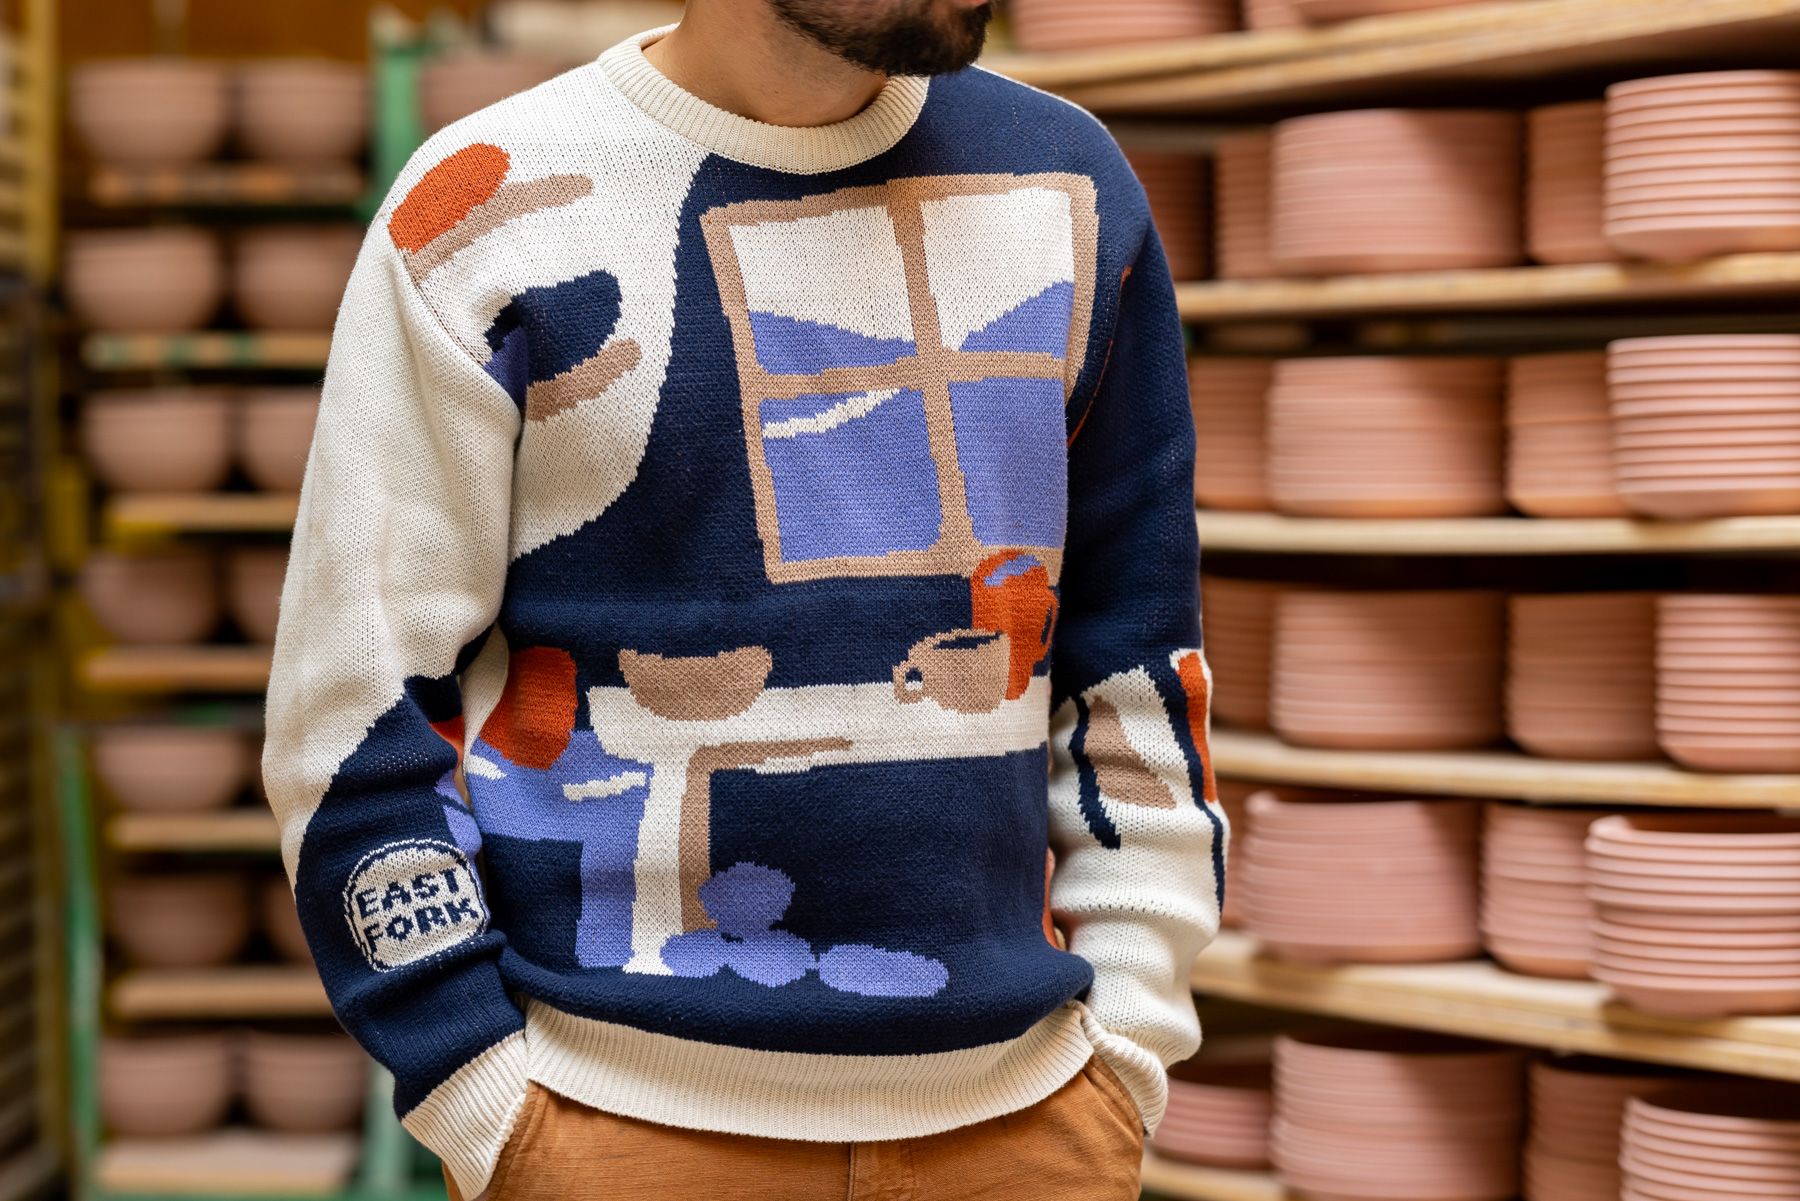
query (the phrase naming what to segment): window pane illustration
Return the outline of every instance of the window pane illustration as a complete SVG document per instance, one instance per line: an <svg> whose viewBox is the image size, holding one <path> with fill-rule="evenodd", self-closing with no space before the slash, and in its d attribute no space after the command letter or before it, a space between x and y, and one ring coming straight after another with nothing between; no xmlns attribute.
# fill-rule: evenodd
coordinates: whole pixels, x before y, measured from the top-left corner
<svg viewBox="0 0 1800 1201"><path fill-rule="evenodd" d="M700 217L736 348L748 457L767 572L777 582L840 576L971 573L995 551L1031 551L1054 581L1059 576L1066 511L1040 499L1066 477L1065 407L1085 349L1094 290L1096 214L1091 181L1081 175L1045 174L921 176L791 201L745 201L711 209Z"/></svg>

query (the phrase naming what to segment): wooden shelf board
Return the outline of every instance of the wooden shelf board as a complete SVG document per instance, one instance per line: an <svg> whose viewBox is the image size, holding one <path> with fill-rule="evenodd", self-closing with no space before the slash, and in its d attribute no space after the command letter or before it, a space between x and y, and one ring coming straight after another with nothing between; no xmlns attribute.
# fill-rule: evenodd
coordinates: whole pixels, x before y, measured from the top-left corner
<svg viewBox="0 0 1800 1201"><path fill-rule="evenodd" d="M1725 552L1756 550L1800 550L1800 516L1750 517L1688 522L1636 521L1625 519L1539 519L1514 517L1404 520L1308 518L1265 513L1198 510L1197 521L1201 545L1206 550L1304 554L1529 555Z"/></svg>
<svg viewBox="0 0 1800 1201"><path fill-rule="evenodd" d="M154 537L183 534L238 533L285 533L293 528L299 498L291 494L220 492L191 494L127 493L113 495L102 510L107 536L119 539Z"/></svg>
<svg viewBox="0 0 1800 1201"><path fill-rule="evenodd" d="M79 679L83 686L93 692L137 694L179 692L261 692L266 688L270 666L270 649L257 646L205 646L145 647L117 646L92 652L79 662Z"/></svg>
<svg viewBox="0 0 1800 1201"><path fill-rule="evenodd" d="M1524 1045L1786 1080L1800 1080L1800 1016L1688 1020L1647 1015L1609 1000L1605 986L1595 982L1544 979L1513 974L1486 960L1414 965L1295 966L1259 956L1252 940L1240 932L1224 931L1197 959L1191 979L1196 992L1282 1009L1497 1040Z"/></svg>
<svg viewBox="0 0 1800 1201"><path fill-rule="evenodd" d="M81 349L83 364L91 370L216 369L254 369L323 370L330 344L330 333L262 333L247 331L200 331L176 334L139 334L93 333L84 338Z"/></svg>
<svg viewBox="0 0 1800 1201"><path fill-rule="evenodd" d="M1712 60L1751 61L1772 42L1779 45L1800 29L1800 0L1521 0L1509 14L1492 5L1422 33L1398 23L1386 32L1369 20L1357 39L1322 45L1258 34L1240 35L1179 70L1135 78L1115 76L1110 82L1056 84L1057 89L1096 112L1162 112L1214 115L1263 113L1321 104L1344 105L1406 94L1427 85L1496 85L1561 77L1653 73L1667 64ZM1056 79L1053 63L1038 77ZM1102 75L1090 62L1087 77Z"/></svg>
<svg viewBox="0 0 1800 1201"><path fill-rule="evenodd" d="M240 1127L229 1127L197 1135L171 1138L114 1138L100 1149L94 1177L100 1188L116 1193L242 1196L336 1195L349 1184L360 1153L360 1139L352 1133L294 1135Z"/></svg>
<svg viewBox="0 0 1800 1201"><path fill-rule="evenodd" d="M302 168L266 163L209 163L177 168L132 168L97 165L88 176L87 196L92 203L102 206L184 206L207 207L247 206L348 207L362 198L366 184L361 171L349 165L324 165Z"/></svg>
<svg viewBox="0 0 1800 1201"><path fill-rule="evenodd" d="M1213 766L1221 776L1252 781L1437 795L1453 795L1543 802L1726 808L1800 807L1800 775L1716 775L1688 772L1666 763L1595 763L1542 759L1505 751L1430 752L1347 751L1290 746L1267 734L1217 728L1211 738Z"/></svg>
<svg viewBox="0 0 1800 1201"><path fill-rule="evenodd" d="M1149 1194L1191 1201L1287 1201L1290 1195L1275 1177L1267 1173L1228 1170L1178 1162L1158 1157L1153 1150L1146 1153L1140 1179L1143 1189Z"/></svg>
<svg viewBox="0 0 1800 1201"><path fill-rule="evenodd" d="M1338 316L1404 311L1543 310L1626 303L1768 296L1800 292L1800 253L1768 252L1726 256L1690 264L1610 263L1344 276L1315 279L1188 281L1175 285L1182 319L1192 322Z"/></svg>
<svg viewBox="0 0 1800 1201"><path fill-rule="evenodd" d="M326 994L314 968L301 965L255 965L200 969L133 969L121 974L110 987L110 1012L126 1020L253 1018L324 1016L331 1013Z"/></svg>
<svg viewBox="0 0 1800 1201"><path fill-rule="evenodd" d="M116 813L105 824L106 843L118 850L137 852L184 851L212 852L223 851L272 851L279 847L279 830L271 812L263 807L191 813Z"/></svg>

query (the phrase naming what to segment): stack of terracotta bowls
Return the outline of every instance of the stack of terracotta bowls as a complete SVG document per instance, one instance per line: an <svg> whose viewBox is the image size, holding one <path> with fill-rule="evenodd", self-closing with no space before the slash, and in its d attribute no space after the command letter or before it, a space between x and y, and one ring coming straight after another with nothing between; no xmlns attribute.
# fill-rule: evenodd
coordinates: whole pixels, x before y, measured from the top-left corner
<svg viewBox="0 0 1800 1201"><path fill-rule="evenodd" d="M1654 758L1659 753L1655 725L1655 659L1656 597L1649 593L1620 592L1554 595L1517 595L1510 598L1509 648L1506 702L1508 735L1528 751L1549 757L1593 760Z"/></svg>
<svg viewBox="0 0 1800 1201"><path fill-rule="evenodd" d="M1556 264L1612 261L1620 257L1603 236L1603 176L1605 105L1600 101L1582 101L1535 108L1527 116L1526 241L1530 256L1538 262Z"/></svg>
<svg viewBox="0 0 1800 1201"><path fill-rule="evenodd" d="M1663 1089L1686 1074L1656 1066L1584 1056L1535 1060L1529 1067L1530 1132L1524 1155L1525 1201L1594 1201L1619 1197L1621 1178L1619 1163L1621 1132L1627 1101Z"/></svg>
<svg viewBox="0 0 1800 1201"><path fill-rule="evenodd" d="M1271 253L1271 169L1272 137L1266 130L1220 136L1215 145L1214 176L1215 266L1221 279L1255 279L1278 275Z"/></svg>
<svg viewBox="0 0 1800 1201"><path fill-rule="evenodd" d="M1009 0L1008 13L1014 42L1020 49L1033 52L1070 50L1109 45L1162 41L1174 38L1206 36L1232 30L1237 26L1237 7L1231 0L1111 0L1100 6L1089 0Z"/></svg>
<svg viewBox="0 0 1800 1201"><path fill-rule="evenodd" d="M214 389L169 388L99 392L85 397L80 414L82 448L95 477L109 488L158 492L195 492L213 490L225 481L232 467L232 408L229 394Z"/></svg>
<svg viewBox="0 0 1800 1201"><path fill-rule="evenodd" d="M157 228L77 231L68 236L65 263L65 287L76 316L85 326L98 331L129 333L170 333L197 329L209 322L223 297L225 285L224 261L217 236L208 230L171 225Z"/></svg>
<svg viewBox="0 0 1800 1201"><path fill-rule="evenodd" d="M70 119L92 156L104 162L131 167L173 167L198 162L216 154L224 143L230 124L230 77L223 65L195 59L169 57L97 60L71 68L68 93Z"/></svg>
<svg viewBox="0 0 1800 1201"><path fill-rule="evenodd" d="M1691 593L1663 597L1659 603L1656 722L1662 747L1682 764L1702 769L1747 772L1800 772L1800 596L1715 595Z"/></svg>
<svg viewBox="0 0 1800 1201"><path fill-rule="evenodd" d="M1273 1159L1283 1183L1307 1197L1366 1198L1375 1201L1500 1201L1517 1195L1518 1146L1523 1120L1523 1058L1518 1049L1410 1031L1378 1031L1280 1036L1275 1049L1276 1112L1271 1141Z"/></svg>
<svg viewBox="0 0 1800 1201"><path fill-rule="evenodd" d="M253 927L246 879L235 870L140 873L112 881L107 898L107 930L129 960L141 966L179 968L214 966L233 960L247 944Z"/></svg>
<svg viewBox="0 0 1800 1201"><path fill-rule="evenodd" d="M1268 729L1271 657L1274 608L1279 589L1275 584L1202 575L1202 624L1207 660L1213 674L1212 713L1227 724L1248 729Z"/></svg>
<svg viewBox="0 0 1800 1201"><path fill-rule="evenodd" d="M1300 515L1352 517L1454 517L1505 512L1501 362L1493 358L1364 356L1282 360L1277 363L1269 396L1269 492L1277 510Z"/></svg>
<svg viewBox="0 0 1800 1201"><path fill-rule="evenodd" d="M279 610L280 593L284 582L288 558L287 547L238 547L231 551L226 562L226 594L229 612L247 641L266 644L274 641Z"/></svg>
<svg viewBox="0 0 1800 1201"><path fill-rule="evenodd" d="M1162 242L1173 280L1202 279L1207 273L1206 161L1196 155L1127 147L1124 154L1144 188L1158 235Z"/></svg>
<svg viewBox="0 0 1800 1201"><path fill-rule="evenodd" d="M248 390L240 397L235 450L245 474L258 489L274 492L298 492L302 484L320 402L319 387L268 387Z"/></svg>
<svg viewBox="0 0 1800 1201"><path fill-rule="evenodd" d="M1613 342L1608 351L1608 379L1614 423L1616 477L1620 496L1634 510L1654 517L1686 519L1739 515L1800 513L1800 335L1693 335L1626 339Z"/></svg>
<svg viewBox="0 0 1800 1201"><path fill-rule="evenodd" d="M245 1030L241 1051L241 1079L246 1108L251 1118L262 1127L301 1134L341 1130L354 1126L362 1112L368 1085L369 1057L352 1039L342 1033L298 1034L251 1029Z"/></svg>
<svg viewBox="0 0 1800 1201"><path fill-rule="evenodd" d="M1604 810L1547 808L1492 802L1486 806L1482 848L1481 927L1486 950L1510 969L1528 975L1578 979L1590 976L1593 905L1586 892L1585 840L1590 823L1609 814Z"/></svg>
<svg viewBox="0 0 1800 1201"><path fill-rule="evenodd" d="M1520 194L1521 124L1516 113L1494 110L1415 110L1385 109L1336 112L1292 118L1275 126L1272 160L1273 252L1276 265L1284 275L1324 275L1506 266L1522 260Z"/></svg>
<svg viewBox="0 0 1800 1201"><path fill-rule="evenodd" d="M1264 950L1287 961L1310 963L1381 962L1431 962L1466 958L1480 951L1476 890L1479 810L1473 802L1454 800L1347 801L1322 794L1288 793L1288 800L1266 790L1252 795L1246 805L1251 824L1238 885L1243 894L1247 930Z"/></svg>
<svg viewBox="0 0 1800 1201"><path fill-rule="evenodd" d="M261 928L271 947L280 958L290 962L309 964L313 962L310 946L298 916L296 903L292 887L284 873L277 872L264 879L259 888L258 900Z"/></svg>
<svg viewBox="0 0 1800 1201"><path fill-rule="evenodd" d="M1244 902L1239 882L1243 879L1242 870L1249 833L1248 797L1260 789L1257 784L1220 777L1216 782L1221 806L1225 813L1228 825L1225 898L1220 925L1227 929L1240 928L1244 923Z"/></svg>
<svg viewBox="0 0 1800 1201"><path fill-rule="evenodd" d="M1496 740L1501 732L1502 601L1497 594L1480 591L1352 592L1288 588L1276 602L1271 722L1282 737L1295 744L1353 749L1456 749L1481 746Z"/></svg>
<svg viewBox="0 0 1800 1201"><path fill-rule="evenodd" d="M1689 1084L1656 1090L1627 1102L1621 1139L1622 1197L1629 1201L1752 1201L1783 1201L1800 1195L1800 1089L1791 1084L1735 1080Z"/></svg>
<svg viewBox="0 0 1800 1201"><path fill-rule="evenodd" d="M1692 1018L1800 1012L1800 818L1760 814L1642 814L1605 817L1592 824L1586 844L1590 894L1595 903L1594 975L1627 1003L1649 1012Z"/></svg>
<svg viewBox="0 0 1800 1201"><path fill-rule="evenodd" d="M128 1036L109 1035L100 1040L97 1069L98 1113L108 1133L116 1137L166 1138L196 1133L218 1126L228 1115L233 1098L236 1062L236 1032L219 1028Z"/></svg>
<svg viewBox="0 0 1800 1201"><path fill-rule="evenodd" d="M1630 514L1616 490L1613 466L1613 443L1604 351L1580 351L1519 356L1509 360L1506 410L1507 440L1506 497L1519 510L1536 517L1616 517Z"/></svg>
<svg viewBox="0 0 1800 1201"><path fill-rule="evenodd" d="M1192 1059L1176 1065L1169 1073L1169 1096L1164 1116L1151 1141L1156 1153L1169 1158L1232 1169L1263 1170L1269 1165L1269 1128L1273 1111L1272 1064L1267 1061Z"/></svg>
<svg viewBox="0 0 1800 1201"><path fill-rule="evenodd" d="M564 64L535 55L503 52L473 51L437 56L419 70L418 94L421 122L430 133L464 116L552 78L562 70Z"/></svg>
<svg viewBox="0 0 1800 1201"><path fill-rule="evenodd" d="M1188 361L1190 401L1196 431L1195 494L1197 504L1209 508L1231 510L1265 510L1270 507L1265 472L1266 446L1266 405L1273 367L1270 359L1193 356Z"/></svg>
<svg viewBox="0 0 1800 1201"><path fill-rule="evenodd" d="M120 809L153 812L186 812L222 808L241 795L255 768L255 747L242 731L228 726L178 725L164 722L116 723L97 728L92 738L92 760L96 775Z"/></svg>
<svg viewBox="0 0 1800 1201"><path fill-rule="evenodd" d="M1656 77L1615 84L1607 90L1605 232L1611 245L1630 254L1658 261L1688 261L1724 253L1800 250L1800 78L1800 70L1741 70Z"/></svg>

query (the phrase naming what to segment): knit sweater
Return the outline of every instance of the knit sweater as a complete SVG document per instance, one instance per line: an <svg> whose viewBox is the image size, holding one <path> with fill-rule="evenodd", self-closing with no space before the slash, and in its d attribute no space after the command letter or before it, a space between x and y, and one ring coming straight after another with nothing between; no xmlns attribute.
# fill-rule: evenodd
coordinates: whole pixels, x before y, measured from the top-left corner
<svg viewBox="0 0 1800 1201"><path fill-rule="evenodd" d="M776 127L718 108L676 86L641 53L666 25L434 134L401 174L366 235L338 316L281 601L262 766L302 924L338 1020L395 1078L395 1109L472 1198L485 1184L531 1081L608 1112L689 1128L835 1143L921 1136L1013 1112L1048 1096L1097 1051L1129 1087L1149 1132L1164 1108L1167 1066L1199 1046L1187 972L1217 928L1226 832L1207 761L1209 675L1200 650L1191 426L1174 286L1142 189L1109 133L1084 109L976 66L937 76L893 76L855 116L819 127Z"/></svg>

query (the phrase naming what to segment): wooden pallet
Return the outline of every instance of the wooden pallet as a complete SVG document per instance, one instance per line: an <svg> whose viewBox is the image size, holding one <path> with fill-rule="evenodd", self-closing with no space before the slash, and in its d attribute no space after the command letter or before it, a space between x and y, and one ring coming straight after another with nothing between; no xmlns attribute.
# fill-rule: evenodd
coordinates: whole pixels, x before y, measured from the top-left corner
<svg viewBox="0 0 1800 1201"><path fill-rule="evenodd" d="M1421 795L1469 796L1537 802L1727 808L1800 807L1800 775L1715 775L1684 771L1667 763L1593 763L1543 759L1505 751L1430 752L1347 751L1291 746L1267 734L1217 728L1211 738L1213 766L1220 775L1243 780Z"/></svg>

